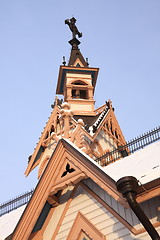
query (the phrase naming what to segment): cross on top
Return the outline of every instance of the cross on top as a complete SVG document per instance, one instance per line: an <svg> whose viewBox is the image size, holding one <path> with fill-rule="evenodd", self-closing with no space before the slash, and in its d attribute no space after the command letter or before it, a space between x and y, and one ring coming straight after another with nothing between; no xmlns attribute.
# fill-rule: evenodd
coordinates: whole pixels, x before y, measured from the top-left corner
<svg viewBox="0 0 160 240"><path fill-rule="evenodd" d="M66 23L69 27L72 33L72 34L73 39L77 37L76 36L77 34L79 38L82 37L82 33L79 32L78 29L75 24L76 23L76 19L73 17L70 19L66 19L65 21L65 25Z"/></svg>

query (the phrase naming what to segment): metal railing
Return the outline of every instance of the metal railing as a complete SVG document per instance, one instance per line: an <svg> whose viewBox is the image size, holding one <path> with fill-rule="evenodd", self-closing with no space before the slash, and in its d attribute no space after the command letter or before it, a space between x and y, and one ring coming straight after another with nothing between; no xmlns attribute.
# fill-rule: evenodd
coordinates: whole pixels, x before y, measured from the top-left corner
<svg viewBox="0 0 160 240"><path fill-rule="evenodd" d="M97 162L102 166L105 166L120 159L121 158L123 158L140 149L142 149L146 146L160 139L160 127L158 127L154 129L132 140L128 142L123 146L120 146L116 149L110 152L109 152L102 156L94 160Z"/></svg>
<svg viewBox="0 0 160 240"><path fill-rule="evenodd" d="M0 205L0 216L1 216L14 210L15 209L16 209L24 205L29 202L30 199L33 193L34 189L31 190L17 197L12 199L13 200L7 201L7 202Z"/></svg>

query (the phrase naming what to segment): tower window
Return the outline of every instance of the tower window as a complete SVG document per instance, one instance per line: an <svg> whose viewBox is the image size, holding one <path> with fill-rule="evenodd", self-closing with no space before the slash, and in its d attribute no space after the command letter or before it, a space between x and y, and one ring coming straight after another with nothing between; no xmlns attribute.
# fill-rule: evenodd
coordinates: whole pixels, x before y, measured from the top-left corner
<svg viewBox="0 0 160 240"><path fill-rule="evenodd" d="M86 90L82 90L76 89L78 90L72 90L72 98L77 99L87 99L87 95Z"/></svg>

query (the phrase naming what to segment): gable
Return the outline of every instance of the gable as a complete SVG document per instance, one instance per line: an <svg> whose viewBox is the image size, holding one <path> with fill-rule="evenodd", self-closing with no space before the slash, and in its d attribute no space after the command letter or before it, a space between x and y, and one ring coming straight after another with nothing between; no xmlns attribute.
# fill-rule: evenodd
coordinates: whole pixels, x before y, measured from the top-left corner
<svg viewBox="0 0 160 240"><path fill-rule="evenodd" d="M118 209L114 209L107 203L105 203L105 199L99 197L100 193L100 187L104 191L103 196L106 193L114 199L115 205L120 204L119 206L126 206L125 200L121 196L117 191L115 186L115 182L104 172L104 169L91 159L72 143L65 139L61 139L58 144L47 165L46 168L41 177L33 195L28 204L14 232L12 240L16 240L27 239L33 234L33 229L35 229L36 225L42 227L43 223L47 221L50 211L48 210L46 217L42 219L41 216L46 204L50 203L52 211L57 215L59 211L56 214L56 210L60 208L63 213L59 218L59 221L62 221L67 211L69 206L72 206L72 202L73 198L76 199L80 196L83 196L88 199L85 203L90 208L94 205L96 200L96 206L101 209L104 208L108 211L109 216L113 215L116 222L120 220L123 224L125 223L128 229L133 229L130 223L121 217L121 213L117 213ZM100 186L98 192L95 188L93 191L89 190L89 193L82 194L81 191L82 187L86 193L88 187L83 184L80 188L78 185L82 180L90 178L95 183ZM85 214L85 207L84 203L81 205L83 198L80 202L80 207L78 211L81 211L82 214ZM55 226L56 235L60 229ZM41 224L39 221L40 217L43 222ZM68 198L66 198L66 194L69 194ZM40 234L41 229L37 232ZM128 216L132 216L130 212ZM92 191L91 197L89 196ZM90 184L89 187L91 189Z"/></svg>
<svg viewBox="0 0 160 240"><path fill-rule="evenodd" d="M15 230L13 240L16 239L16 240L24 238L24 239L30 235L45 204L53 196L53 203L57 203L57 199L56 201L54 195L55 194L70 185L74 185L81 180L87 177L91 177L100 184L110 192L118 199L120 196L115 187L114 182L109 179L104 172L100 170L100 166L99 166L92 160L87 158L88 156L81 152L75 145L70 143L67 140L61 139L58 144L49 161L46 168L41 177L32 197L29 202L26 209L21 218L20 221ZM69 169L73 168L74 170L73 172L69 172L66 168L69 163ZM68 174L63 175L66 170Z"/></svg>

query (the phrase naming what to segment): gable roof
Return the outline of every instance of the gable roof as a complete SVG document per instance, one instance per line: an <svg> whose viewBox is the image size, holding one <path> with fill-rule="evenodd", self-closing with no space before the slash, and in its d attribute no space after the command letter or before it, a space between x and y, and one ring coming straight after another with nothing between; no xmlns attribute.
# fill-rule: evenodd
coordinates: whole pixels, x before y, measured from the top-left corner
<svg viewBox="0 0 160 240"><path fill-rule="evenodd" d="M38 184L29 202L14 232L12 239L15 240L27 239L31 233L36 222L45 204L49 197L50 197L58 191L66 187L71 184L75 184L82 179L89 177L96 181L98 183L112 195L119 200L120 194L117 192L114 181L110 178L96 162L90 158L85 154L77 147L69 141L65 139L60 139L58 144L50 159L46 168L40 179ZM64 171L66 171L67 162L70 166L70 170L72 168L76 170L63 176Z"/></svg>
<svg viewBox="0 0 160 240"><path fill-rule="evenodd" d="M116 189L114 175L110 171L109 173L110 166L103 168L87 155L67 139L60 139L50 159L46 168L43 173L35 190L15 230L13 235L12 240L28 239L37 221L37 220L41 213L46 202L52 200L53 204L57 201L54 194L68 186L77 184L80 181L85 178L90 178L100 186L118 201L125 205L125 201ZM120 160L121 163L125 160ZM125 172L124 173L125 175L129 175ZM117 164L114 162L113 166ZM142 196L141 199L142 202Z"/></svg>

